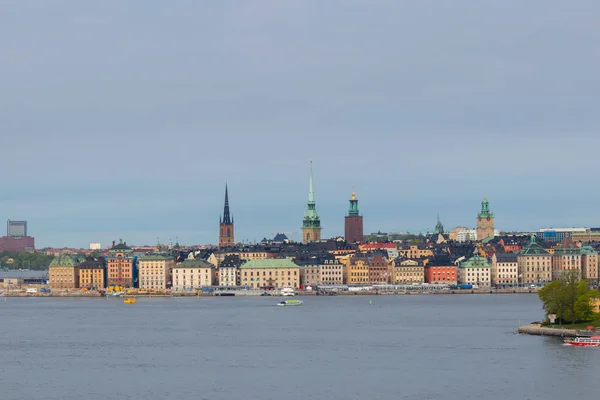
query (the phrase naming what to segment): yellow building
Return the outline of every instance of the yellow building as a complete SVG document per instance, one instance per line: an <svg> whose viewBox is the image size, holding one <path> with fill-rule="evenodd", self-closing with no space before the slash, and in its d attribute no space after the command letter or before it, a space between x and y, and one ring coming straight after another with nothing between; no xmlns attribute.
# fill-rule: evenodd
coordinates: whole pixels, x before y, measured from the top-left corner
<svg viewBox="0 0 600 400"><path fill-rule="evenodd" d="M398 255L404 258L415 259L426 257L433 257L434 255L432 249L422 249L415 245L411 245L407 246L404 246L398 250Z"/></svg>
<svg viewBox="0 0 600 400"><path fill-rule="evenodd" d="M300 275L299 266L294 263L289 259L265 259L261 260L251 260L240 266L240 285L245 286L251 286L255 289L264 288L282 288L287 287L298 288L300 283Z"/></svg>
<svg viewBox="0 0 600 400"><path fill-rule="evenodd" d="M106 286L105 278L106 270L104 265L103 258L96 260L93 259L82 262L79 266L79 287L94 290L105 288Z"/></svg>
<svg viewBox="0 0 600 400"><path fill-rule="evenodd" d="M353 257L348 260L348 263L344 265L345 279L344 283L349 284L369 284L369 264L367 258L357 257Z"/></svg>
<svg viewBox="0 0 600 400"><path fill-rule="evenodd" d="M154 289L163 290L167 288L172 279L172 271L176 261L171 257L161 254L149 254L138 259L139 283L139 289Z"/></svg>
<svg viewBox="0 0 600 400"><path fill-rule="evenodd" d="M65 254L54 258L49 267L49 277L50 287L54 289L72 289L79 288L79 267L74 257Z"/></svg>
<svg viewBox="0 0 600 400"><path fill-rule="evenodd" d="M212 286L214 281L214 266L205 260L199 259L188 259L173 266L173 291L190 291L199 289L206 286Z"/></svg>
<svg viewBox="0 0 600 400"><path fill-rule="evenodd" d="M425 279L425 271L423 263L413 260L404 260L399 262L395 260L392 263L393 272L392 273L392 284L412 284L423 283Z"/></svg>

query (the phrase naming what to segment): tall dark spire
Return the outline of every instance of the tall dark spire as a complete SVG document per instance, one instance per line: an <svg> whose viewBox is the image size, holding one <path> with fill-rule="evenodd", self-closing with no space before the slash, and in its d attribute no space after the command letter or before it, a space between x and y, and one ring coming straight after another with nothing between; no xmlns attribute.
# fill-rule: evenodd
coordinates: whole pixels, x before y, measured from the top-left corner
<svg viewBox="0 0 600 400"><path fill-rule="evenodd" d="M227 183L226 186L225 193L224 210L222 222L224 224L232 224L231 220L229 207L228 192Z"/></svg>

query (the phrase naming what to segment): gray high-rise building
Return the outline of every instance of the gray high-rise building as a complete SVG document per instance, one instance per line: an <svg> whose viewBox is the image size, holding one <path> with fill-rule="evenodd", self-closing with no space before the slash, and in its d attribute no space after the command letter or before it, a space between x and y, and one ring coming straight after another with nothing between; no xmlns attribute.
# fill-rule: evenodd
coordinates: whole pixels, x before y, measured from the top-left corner
<svg viewBox="0 0 600 400"><path fill-rule="evenodd" d="M22 237L27 236L27 222L25 221L14 221L8 220L7 223L7 236L12 237Z"/></svg>

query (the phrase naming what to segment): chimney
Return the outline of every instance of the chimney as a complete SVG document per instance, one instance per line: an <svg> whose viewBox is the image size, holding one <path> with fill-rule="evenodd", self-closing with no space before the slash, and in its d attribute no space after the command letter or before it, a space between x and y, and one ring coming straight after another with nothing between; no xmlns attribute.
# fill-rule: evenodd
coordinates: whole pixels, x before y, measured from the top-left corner
<svg viewBox="0 0 600 400"><path fill-rule="evenodd" d="M112 246L113 247L115 247L115 242L113 239Z"/></svg>

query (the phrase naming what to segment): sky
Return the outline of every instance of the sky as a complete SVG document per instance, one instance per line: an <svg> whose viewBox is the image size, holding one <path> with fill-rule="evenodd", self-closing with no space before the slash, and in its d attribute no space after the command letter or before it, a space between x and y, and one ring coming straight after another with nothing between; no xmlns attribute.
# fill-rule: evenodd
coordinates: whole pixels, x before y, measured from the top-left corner
<svg viewBox="0 0 600 400"><path fill-rule="evenodd" d="M425 232L434 228L438 212L446 230L456 226L473 227L482 198L487 195L499 230L528 231L545 227L600 226L598 177L600 141L600 31L597 24L600 2L593 0L433 0L429 1L365 0L325 1L320 0L124 1L6 0L0 14L0 150L0 219L25 219L38 247L87 247L91 241L108 245L119 238L138 245L179 240L181 244L216 243L226 181L235 222L236 240L253 242L281 231L298 240L308 193L309 159L313 159L315 196L325 238L343 234L343 221L354 186L366 232Z"/></svg>

